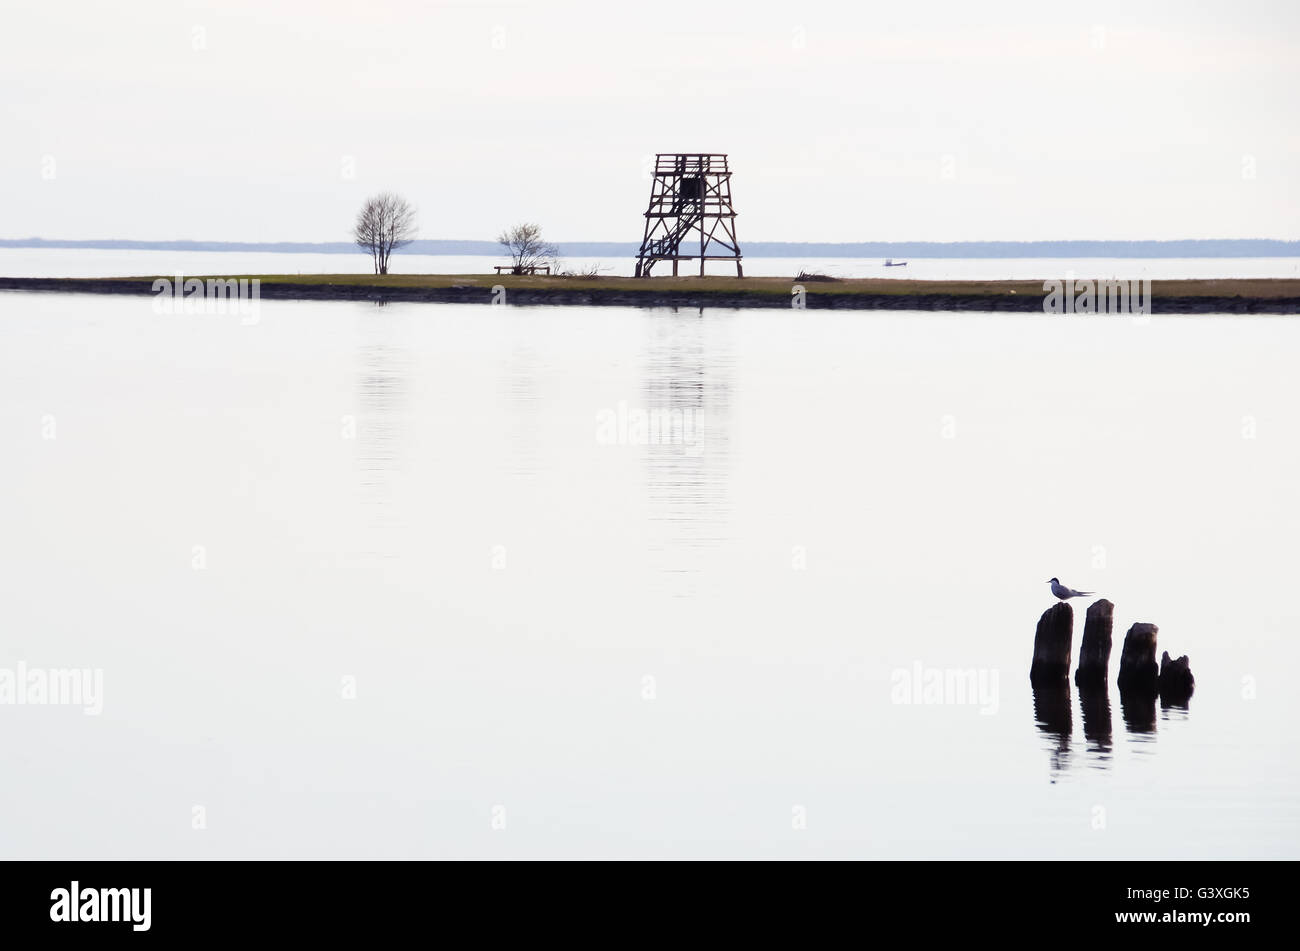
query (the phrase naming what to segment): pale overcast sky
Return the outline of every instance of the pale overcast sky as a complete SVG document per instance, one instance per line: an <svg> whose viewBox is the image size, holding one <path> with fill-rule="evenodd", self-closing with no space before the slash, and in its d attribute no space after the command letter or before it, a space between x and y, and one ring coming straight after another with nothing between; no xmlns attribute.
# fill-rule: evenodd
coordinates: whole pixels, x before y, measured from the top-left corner
<svg viewBox="0 0 1300 951"><path fill-rule="evenodd" d="M80 0L6 5L0 52L4 147L0 152L0 237L345 241L356 206L371 191L394 189L418 204L422 238L490 239L506 224L536 219L555 240L639 241L648 189L644 161L655 151L727 151L732 157L739 235L744 240L816 241L1251 237L1300 238L1300 3L1290 0L1051 3L934 0L922 3L546 0L427 2Z"/></svg>

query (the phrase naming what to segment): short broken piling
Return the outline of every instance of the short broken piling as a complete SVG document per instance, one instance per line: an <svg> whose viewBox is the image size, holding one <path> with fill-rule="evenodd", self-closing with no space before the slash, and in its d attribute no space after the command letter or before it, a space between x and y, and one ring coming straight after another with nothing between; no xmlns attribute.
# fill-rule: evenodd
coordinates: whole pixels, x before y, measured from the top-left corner
<svg viewBox="0 0 1300 951"><path fill-rule="evenodd" d="M1108 664L1112 646L1113 603L1105 599L1100 599L1087 608L1084 632L1082 637L1078 668L1075 675L1075 682L1081 688L1104 686L1107 678Z"/></svg>
<svg viewBox="0 0 1300 951"><path fill-rule="evenodd" d="M1030 674L1031 682L1038 684L1047 684L1063 681L1068 684L1072 639L1073 610L1067 602L1060 602L1051 607L1040 617L1035 636L1034 651Z"/></svg>
<svg viewBox="0 0 1300 951"><path fill-rule="evenodd" d="M1195 682L1190 667L1189 657L1184 655L1175 660L1171 659L1169 654L1166 650L1162 656L1159 671L1159 688L1162 704L1171 704L1184 705L1193 693Z"/></svg>

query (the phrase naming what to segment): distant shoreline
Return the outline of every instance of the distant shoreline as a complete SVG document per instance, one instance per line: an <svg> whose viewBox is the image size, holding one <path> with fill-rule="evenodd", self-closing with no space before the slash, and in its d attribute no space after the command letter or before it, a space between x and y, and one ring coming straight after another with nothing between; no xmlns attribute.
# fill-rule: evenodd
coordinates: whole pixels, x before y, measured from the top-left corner
<svg viewBox="0 0 1300 951"><path fill-rule="evenodd" d="M638 279L623 277L521 277L476 275L229 275L221 279L258 279L260 299L387 301L530 305L750 308L791 308L796 285L792 278L770 277L737 278L721 276ZM809 309L976 311L1043 313L1043 281L919 281L866 278L802 283L802 305ZM1151 281L1152 314L1300 314L1300 279L1220 279ZM0 278L0 290L154 296L154 278Z"/></svg>
<svg viewBox="0 0 1300 951"><path fill-rule="evenodd" d="M1113 240L910 242L797 242L741 241L744 257L881 259L934 258L944 259L1057 258L1250 258L1300 257L1300 240L1248 239L1189 239L1164 241L1146 240L1131 241ZM33 237L0 240L0 248L273 253L360 254L356 246L348 242L245 242L178 240L50 239ZM428 239L415 241L398 254L445 256L500 256L503 250L495 241ZM635 257L639 246L636 242L559 241L559 255L571 257Z"/></svg>

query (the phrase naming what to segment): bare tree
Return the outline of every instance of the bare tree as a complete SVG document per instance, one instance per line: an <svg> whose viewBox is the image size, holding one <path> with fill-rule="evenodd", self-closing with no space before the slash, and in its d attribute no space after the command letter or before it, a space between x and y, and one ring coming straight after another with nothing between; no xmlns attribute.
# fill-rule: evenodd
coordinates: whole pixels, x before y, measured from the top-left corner
<svg viewBox="0 0 1300 951"><path fill-rule="evenodd" d="M416 233L415 210L405 199L395 194L385 192L367 199L357 217L353 232L356 245L372 255L376 275L384 275L388 273L389 258L392 252L411 243Z"/></svg>
<svg viewBox="0 0 1300 951"><path fill-rule="evenodd" d="M540 226L532 223L522 223L502 232L498 238L498 243L505 247L511 258L513 273L519 274L530 268L545 264L554 259L558 253L558 248L543 239Z"/></svg>

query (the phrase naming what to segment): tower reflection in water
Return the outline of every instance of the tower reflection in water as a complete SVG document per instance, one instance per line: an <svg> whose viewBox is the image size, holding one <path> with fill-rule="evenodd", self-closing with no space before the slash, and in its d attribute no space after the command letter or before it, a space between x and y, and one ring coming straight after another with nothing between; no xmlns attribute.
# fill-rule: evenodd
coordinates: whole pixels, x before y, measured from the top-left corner
<svg viewBox="0 0 1300 951"><path fill-rule="evenodd" d="M651 523L657 528L650 544L652 559L668 583L673 597L691 597L698 593L700 576L711 553L729 538L731 450L728 433L734 360L730 316L695 308L647 311L643 399L650 426L644 449L645 476Z"/></svg>

